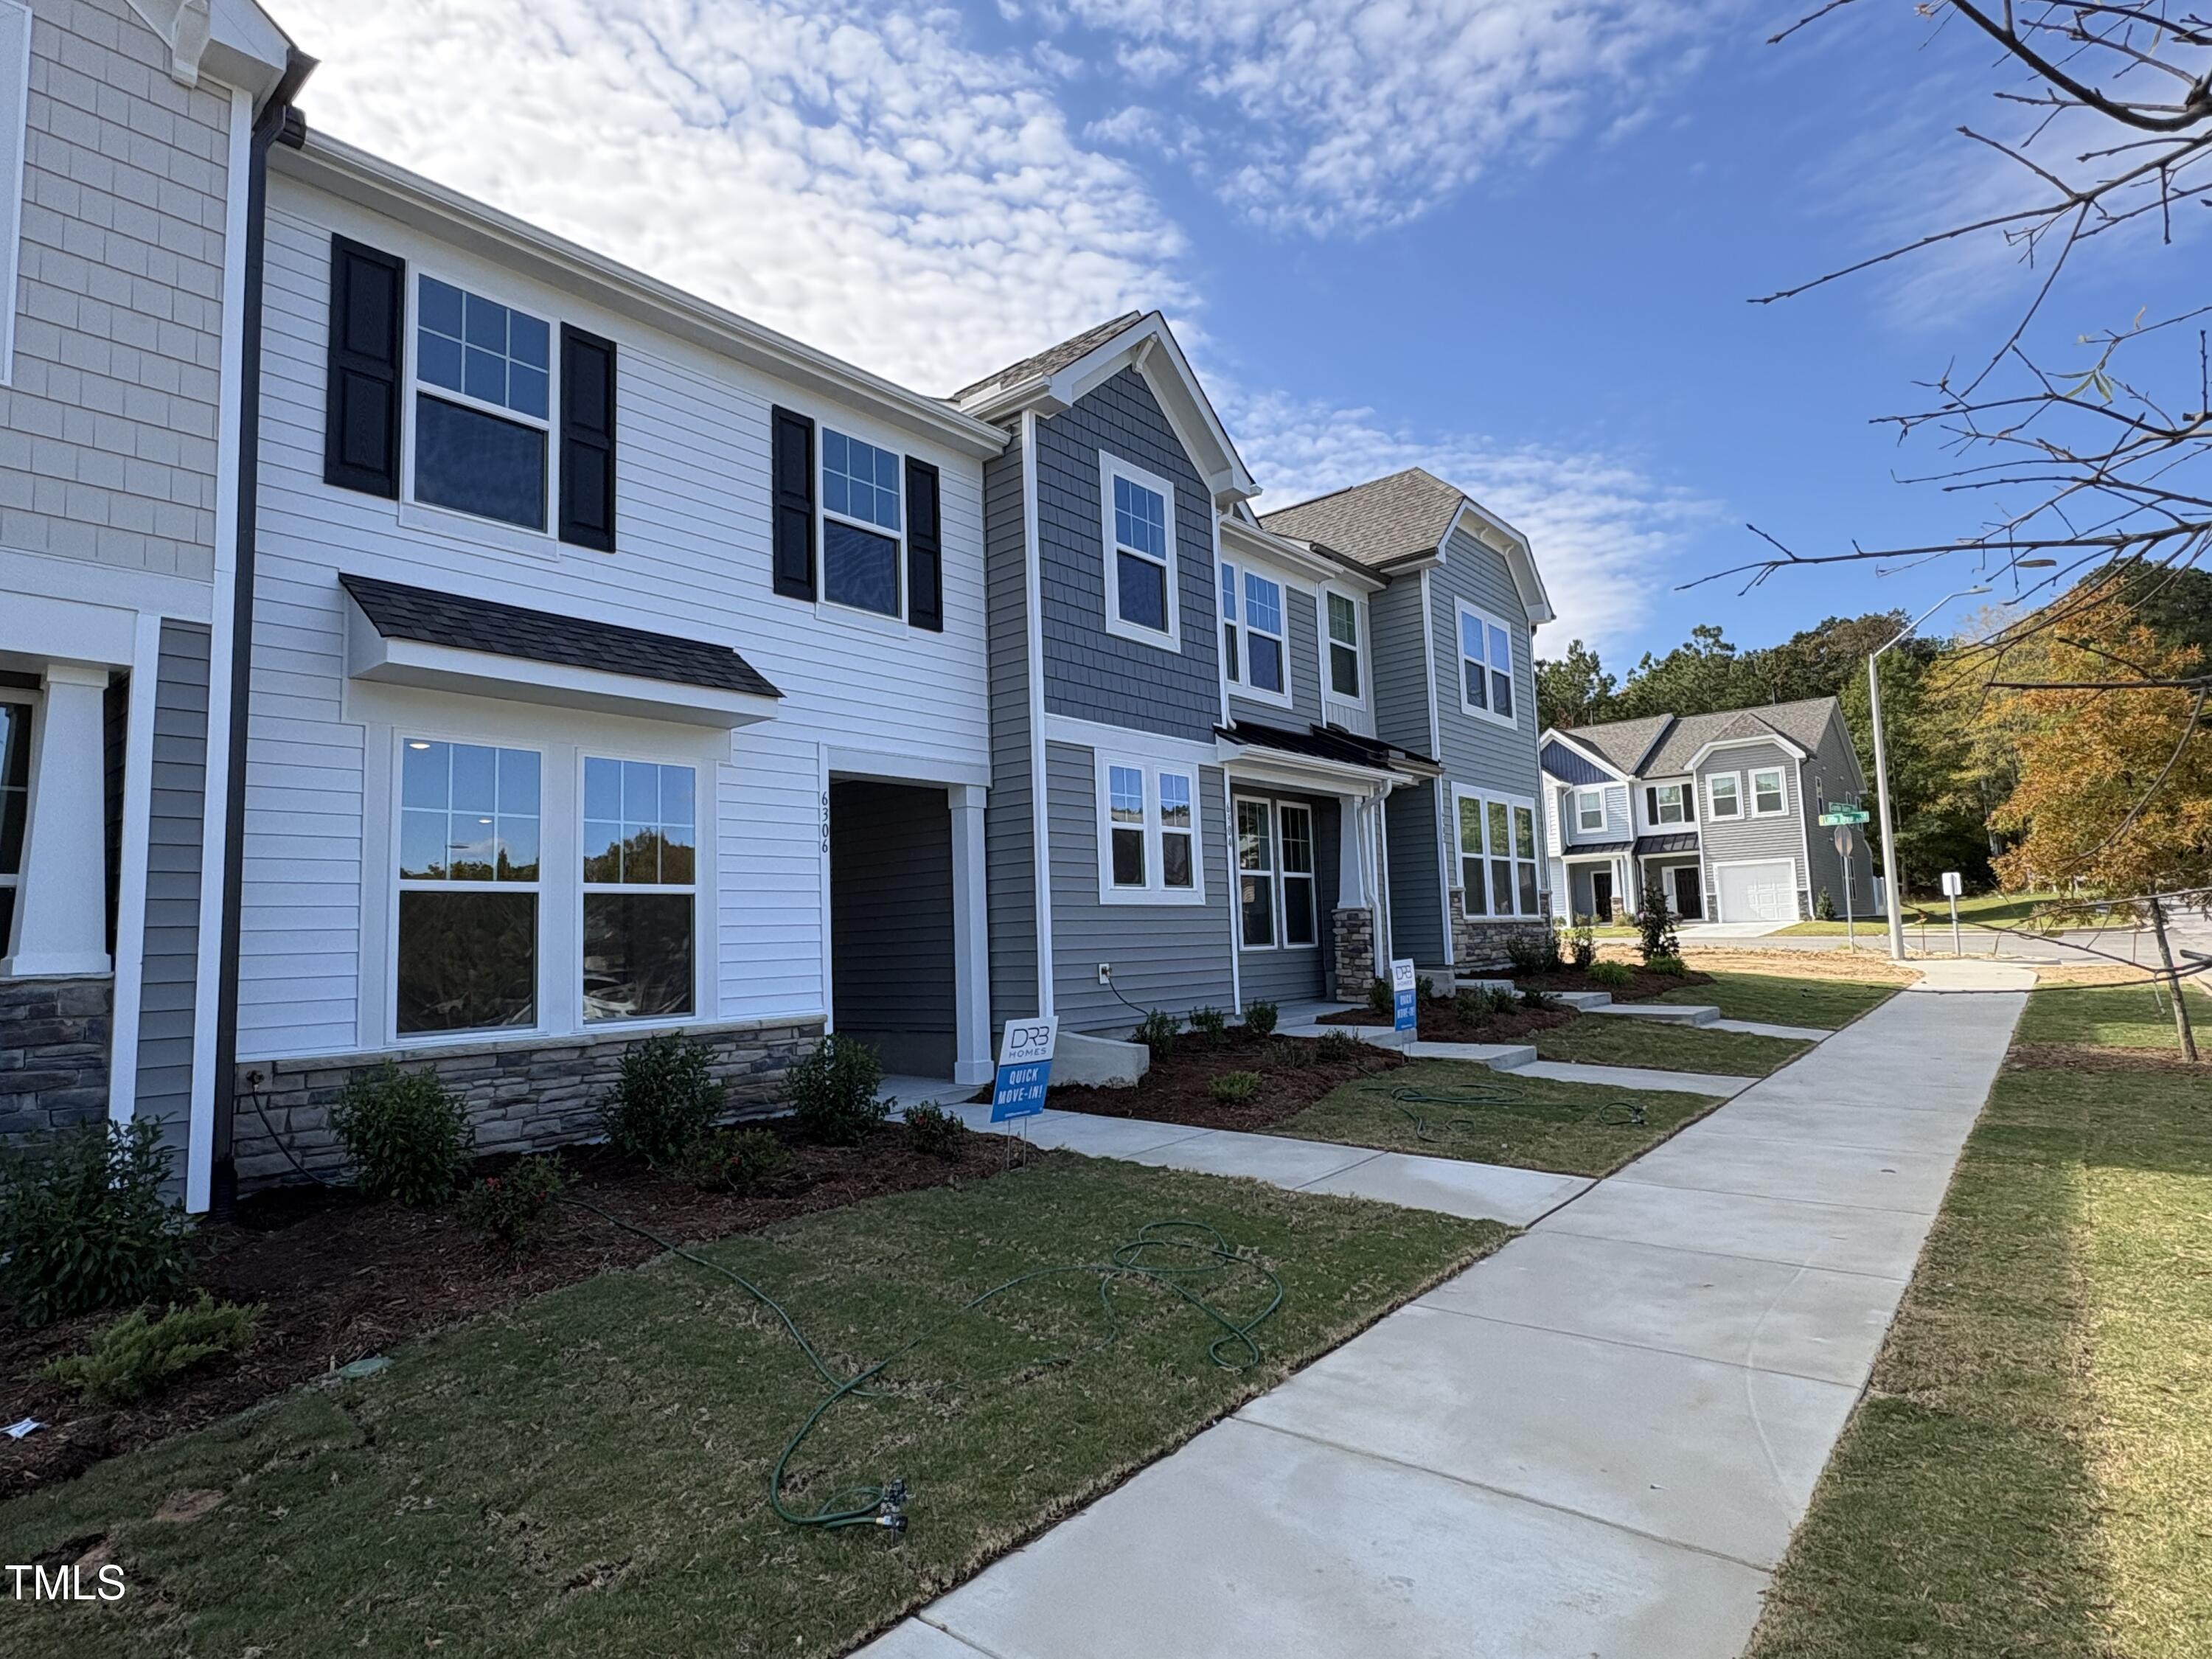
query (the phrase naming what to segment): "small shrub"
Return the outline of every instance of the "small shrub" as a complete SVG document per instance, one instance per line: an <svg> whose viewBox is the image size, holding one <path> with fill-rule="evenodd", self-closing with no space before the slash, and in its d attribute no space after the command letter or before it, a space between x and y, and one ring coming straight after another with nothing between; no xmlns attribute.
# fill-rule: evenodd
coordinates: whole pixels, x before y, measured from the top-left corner
<svg viewBox="0 0 2212 1659"><path fill-rule="evenodd" d="M1558 935L1547 927L1541 932L1524 931L1510 935L1507 941L1507 956L1516 973L1538 973L1555 971L1560 964Z"/></svg>
<svg viewBox="0 0 2212 1659"><path fill-rule="evenodd" d="M390 1198L413 1207L431 1207L447 1201L471 1156L471 1135L461 1101L430 1071L404 1073L389 1060L372 1069L353 1074L331 1114L331 1126L356 1165L356 1184L371 1198Z"/></svg>
<svg viewBox="0 0 2212 1659"><path fill-rule="evenodd" d="M1315 1054L1316 1060L1331 1063L1342 1063L1362 1060L1367 1056L1367 1046L1358 1038L1341 1030L1325 1033L1316 1046Z"/></svg>
<svg viewBox="0 0 2212 1659"><path fill-rule="evenodd" d="M1650 971L1679 977L1686 972L1686 965L1678 955L1661 955L1651 957L1645 964Z"/></svg>
<svg viewBox="0 0 2212 1659"><path fill-rule="evenodd" d="M1575 969L1588 972L1597 959L1597 946L1593 930L1587 922L1577 927L1569 936L1568 957Z"/></svg>
<svg viewBox="0 0 2212 1659"><path fill-rule="evenodd" d="M619 1078L598 1109L609 1145L622 1155L642 1161L658 1170L674 1170L723 1109L723 1088L709 1076L710 1052L705 1045L678 1033L663 1033L636 1045L623 1056Z"/></svg>
<svg viewBox="0 0 2212 1659"><path fill-rule="evenodd" d="M1258 1073L1248 1070L1218 1074L1208 1082L1208 1093L1213 1100L1224 1103L1239 1103L1249 1099L1257 1092L1261 1080Z"/></svg>
<svg viewBox="0 0 2212 1659"><path fill-rule="evenodd" d="M1454 1012L1458 1018L1465 1022L1472 1023L1480 1019L1489 1012L1490 1006L1487 993L1479 988L1465 988L1458 991L1453 1000Z"/></svg>
<svg viewBox="0 0 2212 1659"><path fill-rule="evenodd" d="M684 1155L681 1174L701 1189L746 1194L757 1190L781 1172L792 1161L792 1153L781 1139L767 1128L732 1127L714 1130L696 1139Z"/></svg>
<svg viewBox="0 0 2212 1659"><path fill-rule="evenodd" d="M1522 997L1510 986L1498 985L1488 988L1485 994L1490 1011L1494 1013L1504 1014L1514 1012L1522 1006Z"/></svg>
<svg viewBox="0 0 2212 1659"><path fill-rule="evenodd" d="M1426 1002L1436 996L1434 980L1429 975L1418 975L1415 981L1416 1002ZM1395 1012L1395 996L1392 1005Z"/></svg>
<svg viewBox="0 0 2212 1659"><path fill-rule="evenodd" d="M1587 970L1587 976L1593 985L1613 989L1624 989L1632 984L1633 973L1626 964L1616 961L1601 960L1593 963Z"/></svg>
<svg viewBox="0 0 2212 1659"><path fill-rule="evenodd" d="M1367 1001L1370 1012L1387 1015L1393 1013L1395 1006L1395 991L1390 981L1378 977L1371 981L1368 992Z"/></svg>
<svg viewBox="0 0 2212 1659"><path fill-rule="evenodd" d="M148 1119L121 1127L104 1120L0 1150L0 1291L23 1325L35 1327L90 1310L145 1301L172 1293L185 1282L189 1260L184 1212L162 1193L171 1169L158 1124Z"/></svg>
<svg viewBox="0 0 2212 1659"><path fill-rule="evenodd" d="M1664 893L1656 883L1646 885L1636 916L1641 956L1646 963L1659 956L1678 956L1680 948L1674 917L1668 909Z"/></svg>
<svg viewBox="0 0 2212 1659"><path fill-rule="evenodd" d="M541 1244L556 1198L570 1183L570 1176L553 1155L533 1155L519 1159L505 1174L480 1179L465 1193L461 1201L462 1218L513 1261Z"/></svg>
<svg viewBox="0 0 2212 1659"><path fill-rule="evenodd" d="M54 1359L40 1370L40 1376L77 1389L86 1400L119 1403L141 1400L166 1388L176 1376L210 1359L240 1351L247 1346L262 1307L216 1303L204 1290L190 1306L172 1305L156 1319L141 1308L97 1332L88 1352Z"/></svg>
<svg viewBox="0 0 2212 1659"><path fill-rule="evenodd" d="M1287 1070L1309 1069L1317 1063L1318 1053L1315 1044L1291 1039L1279 1039L1270 1043L1266 1052L1266 1063L1273 1067Z"/></svg>
<svg viewBox="0 0 2212 1659"><path fill-rule="evenodd" d="M1182 1024L1176 1016L1156 1010L1146 1013L1132 1035L1132 1040L1145 1044L1155 1062L1164 1060L1174 1054Z"/></svg>
<svg viewBox="0 0 2212 1659"><path fill-rule="evenodd" d="M1277 1028L1279 1012L1278 1005L1273 1001L1259 1000L1248 1004L1244 1011L1244 1026L1252 1036L1263 1038L1272 1035Z"/></svg>
<svg viewBox="0 0 2212 1659"><path fill-rule="evenodd" d="M1522 990L1519 996L1520 1006L1529 1012L1541 1012L1552 1009L1558 1006L1553 996L1542 990L1533 987Z"/></svg>
<svg viewBox="0 0 2212 1659"><path fill-rule="evenodd" d="M1218 1046L1223 1040L1227 1027L1227 1017L1219 1008L1206 1006L1195 1010L1189 1015L1189 1024L1194 1032L1199 1035L1208 1047Z"/></svg>
<svg viewBox="0 0 2212 1659"><path fill-rule="evenodd" d="M851 1037L824 1036L814 1051L791 1070L788 1084L799 1129L809 1139L830 1144L857 1144L868 1131L885 1122L891 1103L879 1094L883 1067L874 1048Z"/></svg>
<svg viewBox="0 0 2212 1659"><path fill-rule="evenodd" d="M1838 919L1838 909L1831 891L1824 886L1820 890L1814 907L1814 919L1824 921L1832 921Z"/></svg>
<svg viewBox="0 0 2212 1659"><path fill-rule="evenodd" d="M907 1109L905 1121L909 1140L917 1152L950 1160L960 1157L970 1132L963 1119L943 1106L925 1103Z"/></svg>

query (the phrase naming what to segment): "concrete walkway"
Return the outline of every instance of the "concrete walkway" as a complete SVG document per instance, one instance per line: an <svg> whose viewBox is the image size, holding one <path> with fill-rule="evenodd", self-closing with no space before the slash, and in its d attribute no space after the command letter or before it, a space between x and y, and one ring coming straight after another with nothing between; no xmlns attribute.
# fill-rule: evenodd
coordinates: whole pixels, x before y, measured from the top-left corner
<svg viewBox="0 0 2212 1659"><path fill-rule="evenodd" d="M1410 1659L1729 1659L1749 1636L1765 1585L1863 1383L2021 1007L2027 974L1969 963L1890 1001L1638 1161L1550 1213L1498 1254L1388 1318L899 1627L866 1651L878 1659L1352 1659L1382 1651Z"/></svg>

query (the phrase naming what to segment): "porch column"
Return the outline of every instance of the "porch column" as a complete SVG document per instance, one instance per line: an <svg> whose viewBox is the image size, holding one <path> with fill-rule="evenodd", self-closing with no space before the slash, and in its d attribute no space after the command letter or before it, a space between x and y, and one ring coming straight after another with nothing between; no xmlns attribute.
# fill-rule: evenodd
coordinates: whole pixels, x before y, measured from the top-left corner
<svg viewBox="0 0 2212 1659"><path fill-rule="evenodd" d="M106 862L104 699L109 674L104 668L56 663L45 672L43 704L33 717L29 809L26 829L15 955L0 964L0 973L19 977L105 975L112 968L106 945Z"/></svg>
<svg viewBox="0 0 2212 1659"><path fill-rule="evenodd" d="M1337 908L1366 908L1373 902L1368 878L1369 861L1365 842L1363 802L1358 797L1340 796L1340 870Z"/></svg>
<svg viewBox="0 0 2212 1659"><path fill-rule="evenodd" d="M986 789L976 785L951 786L947 791L951 830L956 1042L953 1082L964 1085L987 1082L994 1074L990 1018L985 837Z"/></svg>

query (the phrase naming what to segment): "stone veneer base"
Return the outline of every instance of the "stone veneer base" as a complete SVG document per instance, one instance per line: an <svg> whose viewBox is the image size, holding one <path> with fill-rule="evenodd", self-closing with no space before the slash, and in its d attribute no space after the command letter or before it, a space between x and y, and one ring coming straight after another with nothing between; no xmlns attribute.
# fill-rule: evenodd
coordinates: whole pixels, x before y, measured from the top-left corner
<svg viewBox="0 0 2212 1659"><path fill-rule="evenodd" d="M1375 912L1365 907L1337 908L1332 916L1331 994L1336 1000L1364 1004L1367 1001L1369 988L1378 973L1376 949Z"/></svg>
<svg viewBox="0 0 2212 1659"><path fill-rule="evenodd" d="M347 1163L328 1119L349 1079L389 1060L406 1070L434 1071L465 1102L479 1153L526 1152L596 1139L601 1133L596 1108L617 1079L624 1054L659 1032L625 1030L552 1037L492 1039L465 1047L441 1045L357 1054L246 1061L239 1064L233 1145L240 1188L245 1190L301 1178L283 1148L315 1176L340 1176ZM711 1074L726 1086L726 1102L738 1117L762 1115L781 1103L784 1075L821 1039L822 1021L723 1021L681 1028L684 1035L708 1045Z"/></svg>
<svg viewBox="0 0 2212 1659"><path fill-rule="evenodd" d="M109 977L0 980L0 1139L70 1127L103 1117L108 1109L113 986Z"/></svg>
<svg viewBox="0 0 2212 1659"><path fill-rule="evenodd" d="M1547 895L1545 899L1545 913L1541 917L1496 920L1486 918L1469 919L1464 913L1462 890L1454 889L1449 894L1453 931L1455 966L1460 970L1507 963L1509 942L1516 937L1533 935L1540 939L1552 930Z"/></svg>

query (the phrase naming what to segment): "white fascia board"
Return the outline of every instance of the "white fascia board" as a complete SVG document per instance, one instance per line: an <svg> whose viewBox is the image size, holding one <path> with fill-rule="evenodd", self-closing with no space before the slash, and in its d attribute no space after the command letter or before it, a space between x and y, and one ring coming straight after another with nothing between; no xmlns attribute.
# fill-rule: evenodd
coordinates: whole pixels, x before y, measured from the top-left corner
<svg viewBox="0 0 2212 1659"><path fill-rule="evenodd" d="M1332 793L1370 794L1379 788L1417 781L1413 778L1382 769L1312 757L1297 757L1224 738L1220 743L1220 763L1237 781L1265 783L1295 789L1318 789Z"/></svg>
<svg viewBox="0 0 2212 1659"><path fill-rule="evenodd" d="M1808 758L1807 750L1778 732L1761 735L1717 739L1707 743L1693 754L1686 763L1686 770L1693 774L1707 757L1717 750L1729 748L1754 746L1771 746L1782 749L1801 763Z"/></svg>
<svg viewBox="0 0 2212 1659"><path fill-rule="evenodd" d="M938 399L899 386L325 135L312 131L302 149L272 149L271 166L281 173L557 289L579 295L635 321L814 393L860 404L902 431L920 434L977 460L996 456L1008 444L1010 434Z"/></svg>
<svg viewBox="0 0 2212 1659"><path fill-rule="evenodd" d="M287 34L252 0L130 0L131 8L169 49L171 77L185 86L196 85L205 75L249 93L258 105L282 80L293 46Z"/></svg>
<svg viewBox="0 0 2212 1659"><path fill-rule="evenodd" d="M1378 592L1384 584L1371 576L1364 576L1297 544L1225 514L1219 518L1225 555L1240 563L1255 562L1274 568L1270 574L1315 588L1324 584L1337 584L1364 592Z"/></svg>
<svg viewBox="0 0 2212 1659"><path fill-rule="evenodd" d="M720 729L736 729L775 718L778 700L757 695L684 684L382 636L357 608L348 605L348 675L352 679Z"/></svg>
<svg viewBox="0 0 2212 1659"><path fill-rule="evenodd" d="M1526 535L1469 498L1464 497L1437 550L1440 560L1451 536L1468 520L1475 538L1504 556L1530 622L1540 624L1555 621L1557 614L1550 601Z"/></svg>

